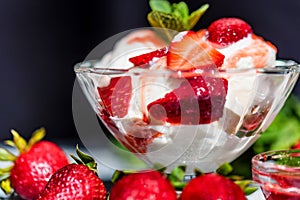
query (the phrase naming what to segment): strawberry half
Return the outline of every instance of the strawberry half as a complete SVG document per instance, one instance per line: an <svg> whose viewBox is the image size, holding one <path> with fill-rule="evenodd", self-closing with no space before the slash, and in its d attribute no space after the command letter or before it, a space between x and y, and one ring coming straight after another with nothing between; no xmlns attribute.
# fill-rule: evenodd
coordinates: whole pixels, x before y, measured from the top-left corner
<svg viewBox="0 0 300 200"><path fill-rule="evenodd" d="M143 67L147 67L154 58L159 58L165 56L167 54L168 48L166 47L159 49L148 53L137 56L130 58L129 57L129 61L133 63L135 67L136 66Z"/></svg>
<svg viewBox="0 0 300 200"><path fill-rule="evenodd" d="M209 174L207 174L200 176L197 177L188 182L188 183L184 188L181 194L180 200L188 200L197 199L214 200L218 199L227 200L246 200L246 198L242 189L236 184L232 181L220 175L213 173Z"/></svg>
<svg viewBox="0 0 300 200"><path fill-rule="evenodd" d="M4 169L0 169L0 175L3 175L0 178L7 177L1 180L1 187L6 193L10 193L10 185L14 190L22 199L29 200L37 199L39 193L43 190L51 176L54 173L59 169L69 163L68 159L64 152L55 144L51 142L47 141L39 141L45 136L45 131L43 128L35 131L32 137L28 143L19 135L16 131L12 130L13 140L6 141L6 143L17 148L21 154L18 157L14 155L7 150L1 148L0 157L7 161L13 161L13 166ZM11 184L4 184L4 182L9 183ZM7 187L3 187L6 185Z"/></svg>
<svg viewBox="0 0 300 200"><path fill-rule="evenodd" d="M208 40L213 43L221 47L225 47L246 37L247 37L248 34L253 32L251 26L247 23L241 19L237 18L221 18L221 19L214 21L208 28Z"/></svg>
<svg viewBox="0 0 300 200"><path fill-rule="evenodd" d="M175 190L171 184L162 174L157 171L142 171L135 173L129 174L124 176L115 183L112 188L110 192L109 200L130 200L128 199L137 200L148 200L152 199L159 200L177 200L177 195Z"/></svg>
<svg viewBox="0 0 300 200"><path fill-rule="evenodd" d="M169 69L174 70L186 71L205 68L208 67L220 67L223 63L224 59L224 55L219 52L213 47L206 42L203 38L204 30L202 34L191 31L182 32L174 38L170 45L169 50L167 54L167 65Z"/></svg>
<svg viewBox="0 0 300 200"><path fill-rule="evenodd" d="M224 104L225 104L228 86L228 82L226 79L222 78L207 77L198 75L199 76L194 76L186 77L178 88L174 89L172 92L168 93L162 98L150 103L147 107L150 117L150 119L158 120L164 122L179 124L204 124L212 122L218 120L223 114Z"/></svg>
<svg viewBox="0 0 300 200"><path fill-rule="evenodd" d="M94 159L90 156L80 151L77 146L76 151L79 157L79 159L72 155L72 156L78 164L70 164L60 169L55 173L51 177L44 190L39 196L38 200L52 200L56 199L71 200L93 200L106 200L106 189L102 180L98 177L97 172L97 164Z"/></svg>
<svg viewBox="0 0 300 200"><path fill-rule="evenodd" d="M127 114L132 94L132 90L131 77L127 76L122 76L124 77L115 77L110 79L110 83L108 86L104 87L98 87L97 89L100 97L104 105L111 116L122 117L123 117Z"/></svg>

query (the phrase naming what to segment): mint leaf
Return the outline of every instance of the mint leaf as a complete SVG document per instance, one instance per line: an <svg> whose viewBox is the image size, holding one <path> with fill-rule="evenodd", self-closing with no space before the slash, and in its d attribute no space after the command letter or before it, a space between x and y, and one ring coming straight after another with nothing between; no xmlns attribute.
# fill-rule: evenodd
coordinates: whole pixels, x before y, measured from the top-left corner
<svg viewBox="0 0 300 200"><path fill-rule="evenodd" d="M158 11L166 13L170 13L172 12L172 8L170 3L166 0L150 0L149 3L150 7L152 10L153 11Z"/></svg>
<svg viewBox="0 0 300 200"><path fill-rule="evenodd" d="M156 27L167 29L171 29L179 32L189 30L193 28L201 17L209 7L207 3L199 8L199 9L195 11L190 14L188 6L185 2L173 3L172 5L166 0L149 0L149 4L152 10L147 16L149 22L151 26ZM170 35L168 32L166 37L169 41Z"/></svg>
<svg viewBox="0 0 300 200"><path fill-rule="evenodd" d="M300 139L300 118L298 114L300 107L300 102L295 95L291 95L287 100L284 106L267 130L260 136L253 146L254 153L259 153L271 150L288 149L297 143Z"/></svg>
<svg viewBox="0 0 300 200"><path fill-rule="evenodd" d="M173 3L172 6L173 14L181 18L186 23L189 17L189 9L186 3L185 2L182 2L178 3Z"/></svg>
<svg viewBox="0 0 300 200"><path fill-rule="evenodd" d="M199 20L209 7L209 5L207 4L205 4L200 7L200 8L193 12L191 14L189 17L187 24L188 25L187 27L188 29L192 29L196 24Z"/></svg>
<svg viewBox="0 0 300 200"><path fill-rule="evenodd" d="M300 165L300 157L297 157L287 156L285 157L281 157L280 159L276 160L276 164L288 166L293 167L299 167Z"/></svg>

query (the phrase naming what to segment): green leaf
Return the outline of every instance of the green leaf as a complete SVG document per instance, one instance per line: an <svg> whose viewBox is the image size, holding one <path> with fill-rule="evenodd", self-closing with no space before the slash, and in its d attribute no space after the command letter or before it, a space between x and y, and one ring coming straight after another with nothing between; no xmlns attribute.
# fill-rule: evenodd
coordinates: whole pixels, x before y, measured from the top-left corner
<svg viewBox="0 0 300 200"><path fill-rule="evenodd" d="M8 166L10 167L0 168L0 176L4 175L9 174L13 166Z"/></svg>
<svg viewBox="0 0 300 200"><path fill-rule="evenodd" d="M14 142L11 140L5 140L4 143L5 144L12 147L16 147Z"/></svg>
<svg viewBox="0 0 300 200"><path fill-rule="evenodd" d="M258 188L254 186L254 182L251 180L242 180L238 181L234 181L235 183L236 184L240 186L240 187L243 191L245 195L249 195L256 191Z"/></svg>
<svg viewBox="0 0 300 200"><path fill-rule="evenodd" d="M205 173L200 170L201 169L195 168L194 171L196 177L204 175Z"/></svg>
<svg viewBox="0 0 300 200"><path fill-rule="evenodd" d="M86 166L96 174L97 174L97 164L94 158L91 156L83 152L79 149L78 145L76 145L76 150L77 156L80 158L78 158L75 156L71 154L70 156L79 164L84 164Z"/></svg>
<svg viewBox="0 0 300 200"><path fill-rule="evenodd" d="M170 13L172 12L172 8L170 3L166 0L150 0L149 3L150 7L152 10L153 11L157 11L166 13Z"/></svg>
<svg viewBox="0 0 300 200"><path fill-rule="evenodd" d="M176 16L181 18L184 22L185 23L186 23L189 17L189 9L186 3L185 2L182 2L178 3L173 3L172 6L173 14L177 15Z"/></svg>
<svg viewBox="0 0 300 200"><path fill-rule="evenodd" d="M3 148L0 148L0 161L12 161L16 160L17 156L14 155L14 154L7 150Z"/></svg>
<svg viewBox="0 0 300 200"><path fill-rule="evenodd" d="M130 170L122 170L124 171L119 170L115 170L113 174L111 179L112 183L115 183L116 182L125 176L129 174L136 173L136 171Z"/></svg>
<svg viewBox="0 0 300 200"><path fill-rule="evenodd" d="M298 99L295 95L291 95L287 100L284 106L272 123L264 133L258 139L253 146L254 153L259 153L271 150L289 149L299 141L300 141L300 118L298 114L298 109L300 109L300 103Z"/></svg>
<svg viewBox="0 0 300 200"><path fill-rule="evenodd" d="M91 156L83 152L79 149L78 145L76 145L76 152L78 156L82 161L83 163L88 164L86 163L91 163L91 162L95 163L95 159Z"/></svg>
<svg viewBox="0 0 300 200"><path fill-rule="evenodd" d="M197 23L199 20L207 10L209 8L209 4L205 4L200 7L200 8L193 12L191 14L189 17L187 24L187 28L188 30L193 28Z"/></svg>
<svg viewBox="0 0 300 200"><path fill-rule="evenodd" d="M217 173L221 175L226 176L232 172L233 171L233 167L228 163L225 163L221 165L216 171Z"/></svg>
<svg viewBox="0 0 300 200"><path fill-rule="evenodd" d="M244 189L244 193L246 196L251 194L258 190L258 188L254 186L250 186L252 187L248 187Z"/></svg>
<svg viewBox="0 0 300 200"><path fill-rule="evenodd" d="M9 178L3 180L1 180L0 185L1 189L6 193L4 194L11 194L12 192L11 183Z"/></svg>
<svg viewBox="0 0 300 200"><path fill-rule="evenodd" d="M181 165L173 169L169 175L168 174L167 178L171 183L175 189L180 190L184 188L186 184L183 179L184 179L186 170L186 166L185 165Z"/></svg>
<svg viewBox="0 0 300 200"><path fill-rule="evenodd" d="M79 158L72 154L70 154L71 158L78 164L83 164L84 165L83 161L79 159Z"/></svg>
<svg viewBox="0 0 300 200"><path fill-rule="evenodd" d="M33 132L32 136L29 140L27 149L29 149L35 144L40 141L45 137L46 133L45 128L41 127L43 128L38 129Z"/></svg>
<svg viewBox="0 0 300 200"><path fill-rule="evenodd" d="M22 153L26 150L27 146L27 144L26 140L22 137L20 136L18 132L12 129L11 132L13 136L13 140L17 149L18 149L20 153Z"/></svg>
<svg viewBox="0 0 300 200"><path fill-rule="evenodd" d="M179 166L173 169L169 175L168 178L171 182L174 181L182 181L184 178L186 170L186 166L184 165L180 165L182 166Z"/></svg>

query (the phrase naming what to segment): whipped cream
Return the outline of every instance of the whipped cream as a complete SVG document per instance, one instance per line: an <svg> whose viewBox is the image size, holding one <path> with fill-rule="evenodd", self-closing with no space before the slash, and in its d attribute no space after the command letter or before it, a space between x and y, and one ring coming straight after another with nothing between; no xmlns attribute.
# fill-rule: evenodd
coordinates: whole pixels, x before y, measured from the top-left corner
<svg viewBox="0 0 300 200"><path fill-rule="evenodd" d="M153 130L163 134L159 137L156 137L147 147L147 152L143 157L146 162L154 164L158 162L167 166L173 166L177 162L188 165L191 170L187 172L192 174L192 168L199 167L204 171L211 171L216 169L220 164L231 161L237 157L252 144L256 140L258 136L244 137L240 137L234 134L240 127L243 120L248 110L246 110L253 101L258 85L257 81L259 77L253 70L252 74L238 74L231 76L225 73L224 76L228 81L228 91L224 110L224 116L219 120L210 124L188 125L174 125L167 123L163 124L155 122L144 127L140 126L135 127L134 121L142 121L144 116L148 114L147 105L152 102L163 97L180 85L181 81L179 80L165 78L164 76L131 76L133 90L127 115L123 118L110 117L123 135L129 134L127 129L131 129L131 134L137 134L141 137L140 132ZM103 57L96 67L105 67L117 69L129 69L134 66L129 62L129 58L143 54L162 48L165 44L151 31L138 30L123 38L117 43L114 49ZM222 68L254 68L260 59L267 68L275 65L276 50L262 39L249 34L249 36L225 48L217 50L226 56ZM163 57L152 61L150 68L146 70L166 70L166 58ZM94 84L101 87L109 85L110 77L104 75L92 77ZM179 42L186 33L182 32L175 37ZM138 72L146 69L134 68L130 72ZM230 123L228 119L232 120Z"/></svg>

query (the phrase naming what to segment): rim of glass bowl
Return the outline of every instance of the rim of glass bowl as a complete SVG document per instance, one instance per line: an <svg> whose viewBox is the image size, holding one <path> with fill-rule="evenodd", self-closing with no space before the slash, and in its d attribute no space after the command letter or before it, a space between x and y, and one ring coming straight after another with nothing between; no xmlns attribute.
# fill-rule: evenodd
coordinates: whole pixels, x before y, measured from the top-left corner
<svg viewBox="0 0 300 200"><path fill-rule="evenodd" d="M252 158L252 168L260 172L269 173L269 174L281 172L284 173L292 173L295 175L300 176L300 163L299 161L299 166L291 166L283 164L273 162L277 159L284 158L288 158L293 155L291 154L299 154L296 156L300 158L300 149L291 149L289 150L277 150L264 152L256 155Z"/></svg>
<svg viewBox="0 0 300 200"><path fill-rule="evenodd" d="M122 69L112 68L101 66L101 67L97 64L100 60L87 60L82 62L78 63L74 66L74 71L77 73L93 73L101 75L106 75L127 74L131 74L131 73L135 74L139 73L162 74L168 75L169 74L178 74L183 73L179 71L165 70L150 70L146 72L144 70L142 71L131 70L134 66L130 68L126 69ZM287 60L279 59L281 60L276 60L275 67L257 68L244 68L238 69L234 68L230 69L226 69L210 70L219 73L237 74L242 73L251 73L256 72L254 73L271 74L284 74L292 72L300 73L300 64L292 60ZM192 72L200 73L207 72L207 71L197 69ZM142 67L138 69L143 69Z"/></svg>

